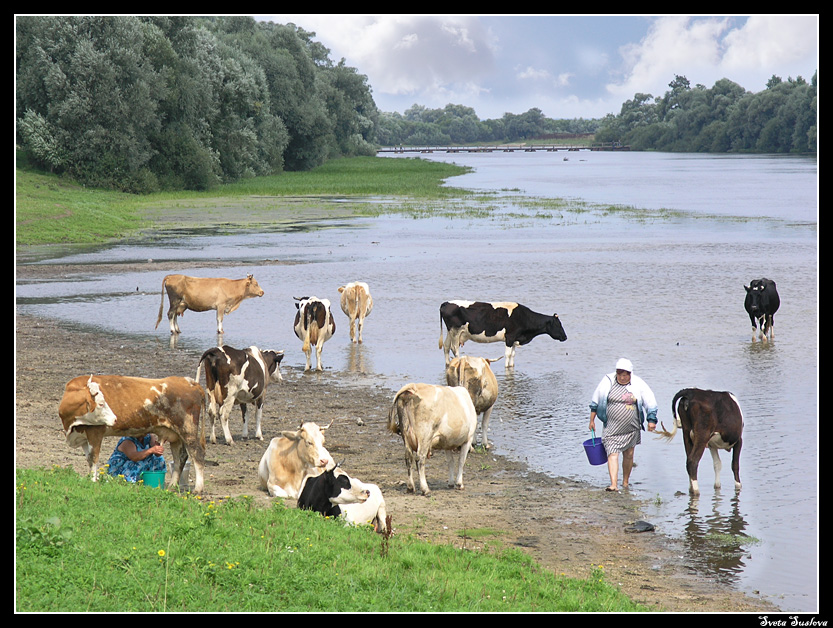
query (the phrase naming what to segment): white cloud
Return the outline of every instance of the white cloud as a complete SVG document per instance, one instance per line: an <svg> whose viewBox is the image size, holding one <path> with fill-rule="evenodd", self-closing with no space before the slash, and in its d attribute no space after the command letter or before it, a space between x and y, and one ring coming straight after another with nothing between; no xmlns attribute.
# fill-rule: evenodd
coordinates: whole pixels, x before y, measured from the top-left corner
<svg viewBox="0 0 833 628"><path fill-rule="evenodd" d="M728 78L750 91L761 91L771 74L778 74L793 66L808 79L814 70L818 46L817 32L818 18L814 16L779 16L752 16L739 28L733 28L731 18L662 17L654 22L645 38L620 49L625 69L624 80L608 84L608 92L621 99L628 99L638 92L662 95L675 75L683 75L693 84L699 83L710 87L720 78Z"/></svg>

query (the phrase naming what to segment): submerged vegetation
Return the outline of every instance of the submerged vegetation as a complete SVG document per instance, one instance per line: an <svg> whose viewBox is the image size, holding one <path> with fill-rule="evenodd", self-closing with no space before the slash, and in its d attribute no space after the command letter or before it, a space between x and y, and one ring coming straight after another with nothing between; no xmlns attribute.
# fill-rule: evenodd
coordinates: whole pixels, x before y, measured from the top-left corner
<svg viewBox="0 0 833 628"><path fill-rule="evenodd" d="M599 219L607 214L616 213L640 220L668 218L676 213L668 210L651 211L625 206L596 206L577 199L556 199L526 196L522 190L471 191L445 185L449 178L469 172L467 167L415 158L354 157L330 161L314 170L251 178L219 186L208 191L178 191L138 195L86 187L64 176L49 174L19 165L17 171L16 241L18 246L57 243L99 243L126 237L140 231L193 223L250 226L291 221L312 208L320 219L360 216L368 217L395 214L417 218L435 217L468 219L485 218L508 222L546 219L566 223L578 220Z"/></svg>

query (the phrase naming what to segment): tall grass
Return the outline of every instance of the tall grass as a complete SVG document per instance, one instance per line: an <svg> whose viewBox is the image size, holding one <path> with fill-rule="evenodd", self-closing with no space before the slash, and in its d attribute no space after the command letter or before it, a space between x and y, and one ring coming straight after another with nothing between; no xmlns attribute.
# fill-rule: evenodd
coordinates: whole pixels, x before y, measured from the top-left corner
<svg viewBox="0 0 833 628"><path fill-rule="evenodd" d="M17 470L16 484L16 609L21 612L234 611L397 612L478 611L646 611L626 598L598 572L584 581L547 573L519 550L472 551L422 542L401 534L386 539L367 528L346 528L340 522L276 503L270 508L257 507L251 498L207 500L107 478L95 484L67 468Z"/></svg>

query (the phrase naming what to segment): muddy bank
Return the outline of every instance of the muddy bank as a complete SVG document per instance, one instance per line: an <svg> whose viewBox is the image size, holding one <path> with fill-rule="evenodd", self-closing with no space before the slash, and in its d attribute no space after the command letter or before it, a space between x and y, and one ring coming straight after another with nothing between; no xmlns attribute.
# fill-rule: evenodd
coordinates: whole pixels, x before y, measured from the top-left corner
<svg viewBox="0 0 833 628"><path fill-rule="evenodd" d="M265 505L270 499L259 487L257 464L270 438L306 419L333 424L327 435L327 447L350 473L382 487L396 533L472 548L517 546L554 572L584 578L601 564L609 582L620 587L628 596L652 609L665 611L752 612L777 610L770 603L726 590L725 586L690 569L680 545L656 532L628 533L625 528L641 516L641 503L627 494L608 494L598 487L529 472L524 466L493 453L475 452L469 456L464 476L465 491L446 488L443 455L429 462L428 481L434 491L429 498L405 493L405 467L402 440L386 431L384 419L392 397L387 389L360 384L345 372L303 373L300 369L283 367L284 382L271 388L264 411L264 441L242 440L240 414L235 409L231 427L235 446L207 444L206 491L209 497L249 495ZM109 373L150 377L194 374L199 354L171 348L166 334L140 338L104 335L68 327L59 322L24 316L16 316L16 466L21 467L69 466L84 474L87 468L81 451L67 448L56 412L66 381L83 373ZM17 275L86 272L94 269L20 266ZM488 528L493 534L469 539L464 531ZM105 452L115 445L115 439L106 439ZM126 273L136 269L121 266Z"/></svg>

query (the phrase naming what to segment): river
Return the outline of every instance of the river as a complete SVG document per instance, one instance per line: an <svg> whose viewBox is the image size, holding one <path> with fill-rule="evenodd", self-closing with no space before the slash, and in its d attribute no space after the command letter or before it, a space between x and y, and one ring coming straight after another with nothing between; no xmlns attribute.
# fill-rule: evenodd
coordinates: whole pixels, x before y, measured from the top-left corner
<svg viewBox="0 0 833 628"><path fill-rule="evenodd" d="M607 486L606 467L589 466L581 444L588 436L589 400L595 386L621 356L628 357L659 398L660 418L670 428L670 398L683 387L731 390L740 400L745 420L740 493L734 490L728 454L723 454L722 490L712 489L714 473L707 453L700 466L701 497L689 497L682 438L667 443L645 433L637 450L631 492L650 503L644 515L660 532L683 541L692 565L743 591L758 592L786 610L808 612L818 608L818 296L817 163L804 157L722 157L695 155L573 152L542 153L423 155L472 166L475 172L449 180L451 186L505 191L511 205L512 194L582 199L601 208L582 212L515 209L485 217L415 218L391 215L248 233L167 234L123 245L98 248L36 263L84 263L179 260L186 275L217 276L221 271L189 268L189 262L232 259L249 263L235 271L254 273L267 295L247 302L225 319L225 344L286 350L285 365L302 368L304 358L292 329L295 296L314 295L332 300L338 329L323 353L325 368L350 373L354 381L394 390L407 381L443 382L443 354L439 348L439 303L450 299L518 301L541 313L558 313L569 339L561 344L544 336L519 349L513 371L494 364L501 391L492 416L490 436L498 453L525 461L536 470ZM17 283L18 309L130 336L152 337L169 346L166 320L154 331L163 272L89 276L83 282ZM751 342L751 326L743 307L744 285L763 276L776 280L783 305L776 316L774 343ZM350 345L336 287L357 278L369 282L376 305L365 326L364 346ZM214 315L191 313L181 321L182 335L172 348L204 349L217 343ZM496 358L504 355L501 346L470 343L463 348L470 354ZM602 208L615 204L668 212L609 212ZM260 264L268 258L299 263L279 266Z"/></svg>

